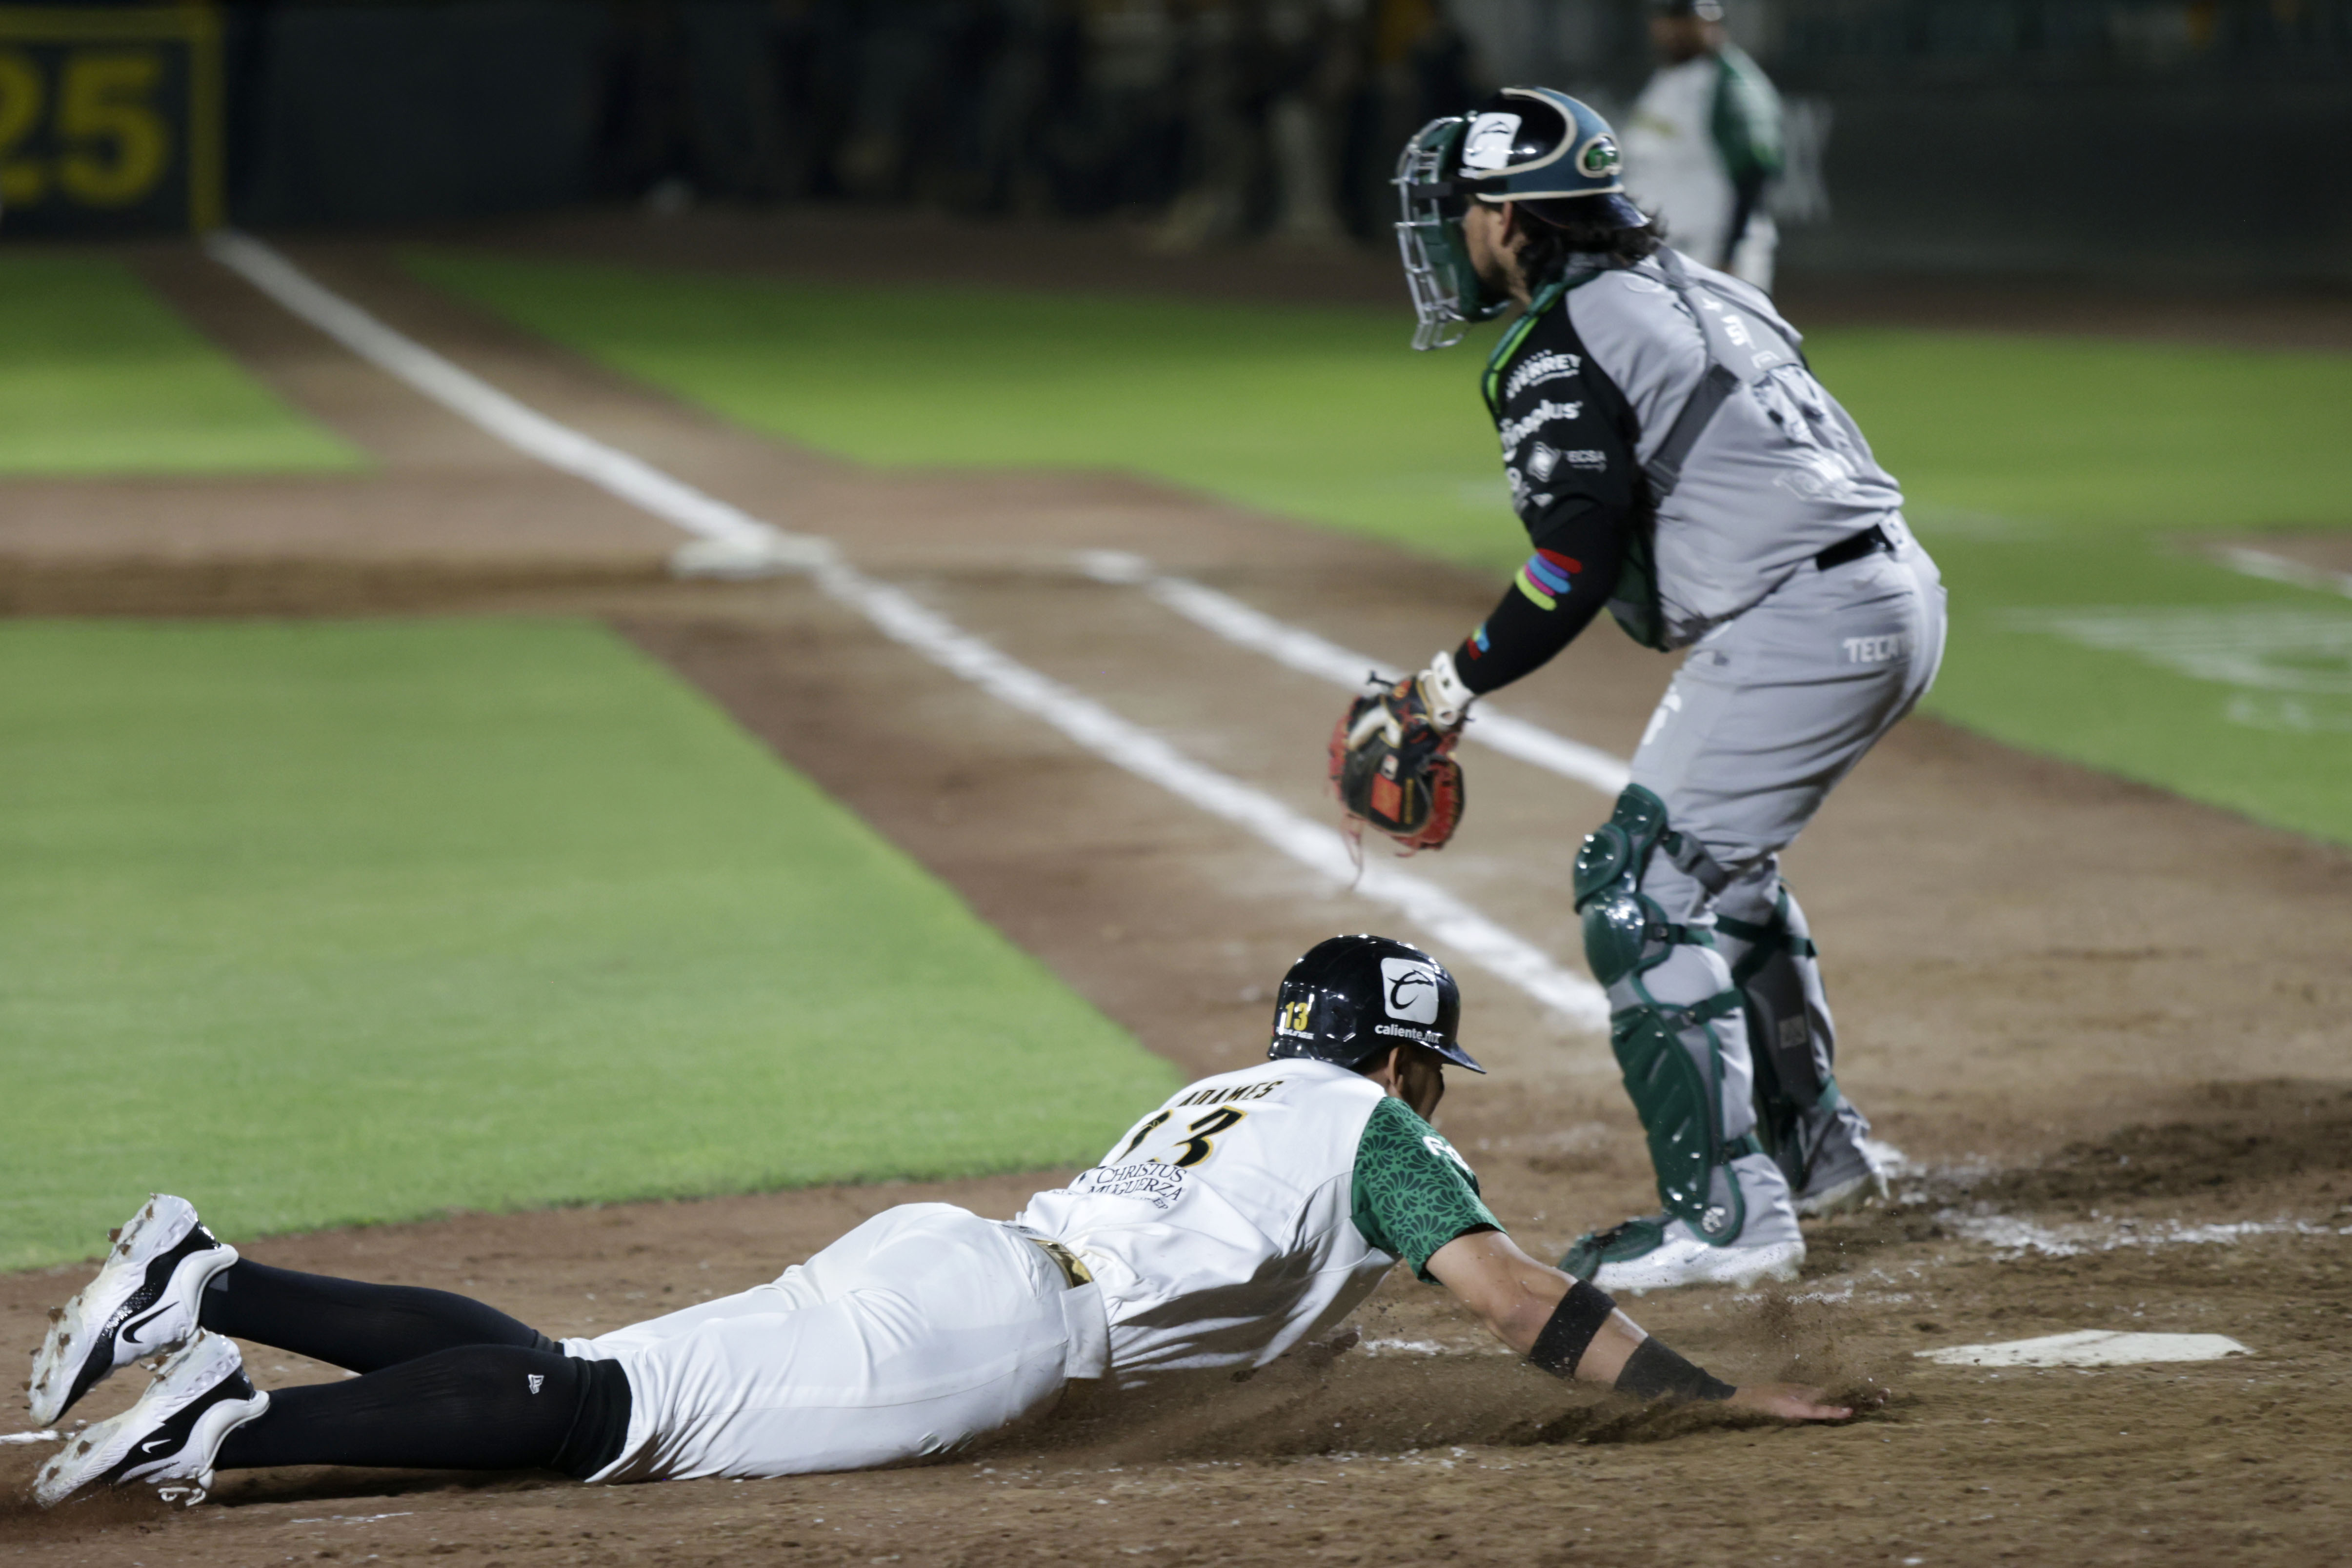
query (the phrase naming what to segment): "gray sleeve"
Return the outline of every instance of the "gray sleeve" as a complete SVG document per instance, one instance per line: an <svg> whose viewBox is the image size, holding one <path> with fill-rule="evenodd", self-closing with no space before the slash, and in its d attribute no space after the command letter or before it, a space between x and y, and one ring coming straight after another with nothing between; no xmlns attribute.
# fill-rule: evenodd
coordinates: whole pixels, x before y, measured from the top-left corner
<svg viewBox="0 0 2352 1568"><path fill-rule="evenodd" d="M1591 359L1625 398L1637 428L1636 457L1643 465L1654 457L1675 418L1706 374L1709 362L1700 336L1665 283L1637 268L1610 272L1566 297L1572 324Z"/></svg>

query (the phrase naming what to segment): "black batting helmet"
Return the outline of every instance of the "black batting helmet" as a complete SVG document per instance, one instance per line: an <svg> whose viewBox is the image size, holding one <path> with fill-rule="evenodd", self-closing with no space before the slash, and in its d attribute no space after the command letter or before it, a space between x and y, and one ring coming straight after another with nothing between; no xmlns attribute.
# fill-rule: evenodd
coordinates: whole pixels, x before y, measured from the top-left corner
<svg viewBox="0 0 2352 1568"><path fill-rule="evenodd" d="M1319 1059L1357 1071L1401 1043L1417 1044L1434 1051L1448 1061L1483 1074L1485 1070L1455 1040L1461 1002L1456 983L1445 967L1424 951L1390 938L1360 934L1338 936L1319 943L1292 964L1280 987L1268 1058Z"/></svg>

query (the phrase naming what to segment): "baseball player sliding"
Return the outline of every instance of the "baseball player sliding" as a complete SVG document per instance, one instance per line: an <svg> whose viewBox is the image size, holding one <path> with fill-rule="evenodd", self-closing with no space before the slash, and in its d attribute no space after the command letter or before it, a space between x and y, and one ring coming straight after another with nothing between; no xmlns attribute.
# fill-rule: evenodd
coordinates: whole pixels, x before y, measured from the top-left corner
<svg viewBox="0 0 2352 1568"><path fill-rule="evenodd" d="M1610 1290L1794 1277L1805 1249L1797 1221L1883 1195L1885 1180L1833 1072L1835 1037L1805 918L1780 876L1778 857L1813 816L1832 787L1927 690L1942 654L1946 601L1936 567L1903 523L1900 493L1845 412L1808 370L1798 334L1756 289L1681 257L1623 194L1611 127L1582 102L1550 89L1512 88L1475 114L1433 121L1410 142L1400 163L1401 241L1419 321L1416 349L1458 342L1466 322L1520 309L1491 355L1482 383L1531 554L1487 619L1417 676L1361 697L1334 731L1330 767L1349 811L1414 848L1443 845L1460 816L1461 773L1449 753L1475 698L1527 676L1559 653L1604 606L1646 647L1688 652L1644 732L1612 819L1584 841L1573 875L1587 960L1612 1002L1612 1043L1653 1156L1664 1212L1580 1240L1561 1267Z"/></svg>
<svg viewBox="0 0 2352 1568"><path fill-rule="evenodd" d="M1430 1124L1448 1063L1483 1071L1455 1039L1460 998L1453 977L1424 952L1380 937L1347 935L1318 944L1292 967L1281 986L1267 1062L1191 1084L1141 1119L1091 1168L1003 1223L941 1204L908 1205L878 1215L771 1283L592 1339L551 1340L490 1307L451 1293L305 1275L239 1259L180 1198L157 1195L117 1236L99 1276L58 1315L35 1362L29 1393L35 1421L47 1426L121 1365L177 1348L131 1409L74 1437L36 1479L43 1507L101 1483L151 1483L174 1500L200 1501L216 1469L294 1465L555 1469L587 1481L772 1476L889 1465L943 1456L1048 1409L1070 1379L1112 1379L1125 1388L1170 1373L1260 1367L1346 1317L1399 1260L1450 1289L1507 1344L1543 1369L1649 1398L1714 1400L1795 1420L1845 1417L1809 1388L1726 1385L1643 1332L1599 1289L1528 1257L1482 1204L1475 1175ZM257 1392L230 1336L310 1356L362 1375L336 1383Z"/></svg>

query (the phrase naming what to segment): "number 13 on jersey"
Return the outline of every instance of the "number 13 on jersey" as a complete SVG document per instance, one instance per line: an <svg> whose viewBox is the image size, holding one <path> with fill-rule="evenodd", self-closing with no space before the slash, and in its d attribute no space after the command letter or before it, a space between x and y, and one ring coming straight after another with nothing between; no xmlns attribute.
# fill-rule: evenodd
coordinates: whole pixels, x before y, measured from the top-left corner
<svg viewBox="0 0 2352 1568"><path fill-rule="evenodd" d="M1132 1159L1143 1159L1183 1168L1199 1165L1213 1154L1216 1137L1237 1124L1249 1113L1227 1105L1206 1112L1189 1121L1176 1121L1177 1111L1163 1109L1139 1125L1108 1164L1126 1164Z"/></svg>

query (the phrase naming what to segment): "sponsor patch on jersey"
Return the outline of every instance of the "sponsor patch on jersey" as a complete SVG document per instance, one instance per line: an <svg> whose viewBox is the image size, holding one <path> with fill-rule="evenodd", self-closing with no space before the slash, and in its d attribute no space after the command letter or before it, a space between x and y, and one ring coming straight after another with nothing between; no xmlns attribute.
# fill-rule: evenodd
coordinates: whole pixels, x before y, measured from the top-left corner
<svg viewBox="0 0 2352 1568"><path fill-rule="evenodd" d="M1522 116L1507 112L1486 112L1474 117L1465 139L1462 157L1463 166L1467 170L1495 171L1507 168L1516 135L1522 123Z"/></svg>
<svg viewBox="0 0 2352 1568"><path fill-rule="evenodd" d="M1530 356L1514 368L1505 384L1504 395L1508 398L1529 387L1552 381L1579 376L1583 361L1580 355L1545 351Z"/></svg>
<svg viewBox="0 0 2352 1568"><path fill-rule="evenodd" d="M1506 422L1498 430L1502 451L1507 459L1527 438L1546 425L1557 421L1573 421L1581 416L1582 402L1539 401L1524 417Z"/></svg>
<svg viewBox="0 0 2352 1568"><path fill-rule="evenodd" d="M1527 472L1538 482L1548 480L1559 464L1560 455L1558 450L1538 441L1534 445L1526 460Z"/></svg>
<svg viewBox="0 0 2352 1568"><path fill-rule="evenodd" d="M1506 465L1505 474L1514 510L1524 518L1533 516L1550 505L1555 498L1551 492L1534 489L1516 465Z"/></svg>
<svg viewBox="0 0 2352 1568"><path fill-rule="evenodd" d="M1845 662L1852 664L1877 664L1908 657L1913 648L1913 637L1908 634L1898 633L1880 636L1848 637L1841 640Z"/></svg>
<svg viewBox="0 0 2352 1568"><path fill-rule="evenodd" d="M1435 968L1423 962L1390 956L1381 960L1384 1009L1390 1018L1408 1023L1433 1024L1437 1021L1442 994ZM1383 1029L1382 1033L1400 1032Z"/></svg>
<svg viewBox="0 0 2352 1568"><path fill-rule="evenodd" d="M1075 1179L1068 1190L1082 1194L1140 1199L1163 1211L1173 1206L1182 1194L1188 1176L1183 1167L1146 1159L1130 1164L1092 1167Z"/></svg>
<svg viewBox="0 0 2352 1568"><path fill-rule="evenodd" d="M1607 453L1599 449L1572 449L1562 452L1561 457L1570 468L1589 471L1605 470L1608 466Z"/></svg>

